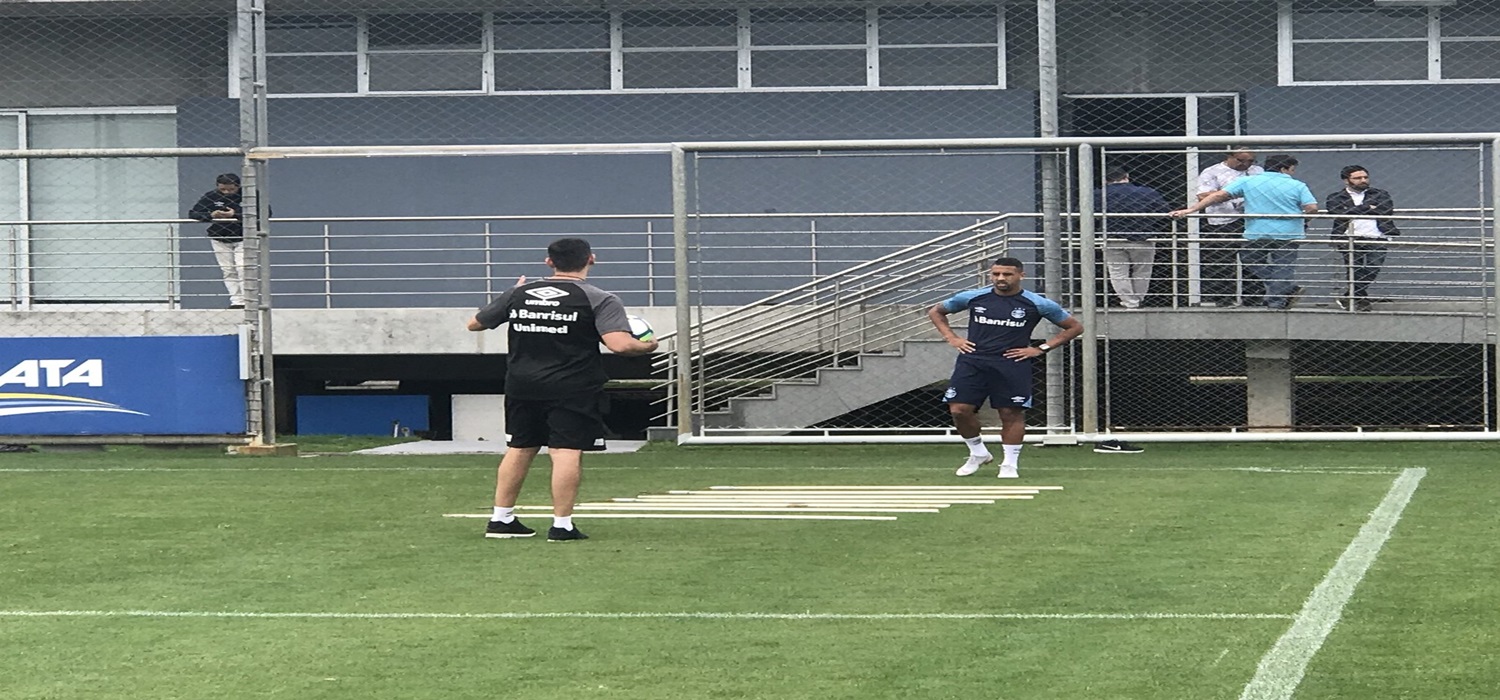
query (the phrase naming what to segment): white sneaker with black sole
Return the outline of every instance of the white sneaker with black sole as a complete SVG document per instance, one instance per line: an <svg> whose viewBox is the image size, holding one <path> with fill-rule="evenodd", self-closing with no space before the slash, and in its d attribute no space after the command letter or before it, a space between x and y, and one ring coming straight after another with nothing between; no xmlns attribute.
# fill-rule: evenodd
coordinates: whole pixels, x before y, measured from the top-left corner
<svg viewBox="0 0 1500 700"><path fill-rule="evenodd" d="M971 455L961 467L956 470L955 474L958 476L967 476L972 475L978 471L980 467L992 461L994 456L987 453L981 456L975 455Z"/></svg>
<svg viewBox="0 0 1500 700"><path fill-rule="evenodd" d="M1143 453L1143 449L1126 442L1117 440L1110 440L1096 444L1093 451L1096 453L1107 454L1132 454Z"/></svg>

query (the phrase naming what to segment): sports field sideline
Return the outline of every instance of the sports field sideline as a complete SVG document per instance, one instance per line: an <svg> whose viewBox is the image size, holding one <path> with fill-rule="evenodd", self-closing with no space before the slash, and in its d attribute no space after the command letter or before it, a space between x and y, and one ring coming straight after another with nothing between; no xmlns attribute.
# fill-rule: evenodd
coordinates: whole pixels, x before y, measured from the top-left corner
<svg viewBox="0 0 1500 700"><path fill-rule="evenodd" d="M0 698L1247 698L1495 698L1500 687L1500 523L1500 445L1354 443L1326 445L1151 445L1142 455L1096 455L1084 448L1026 448L1019 484L982 474L956 479L962 446L648 448L638 453L589 456L577 522L593 539L576 543L483 539L483 519L442 516L484 513L493 489L494 457L326 455L296 458L233 458L204 451L0 454L0 677ZM607 518L588 514L650 513L640 503L672 503L670 513L878 515L882 520ZM981 493L1003 486L1050 486L1025 498L960 498L955 486ZM774 486L826 502L788 506L760 501ZM739 493L739 510L696 510L717 493ZM868 514L831 499L863 500L872 487L888 487ZM544 506L546 479L531 479L521 503ZM521 518L546 525L545 510L522 511Z"/></svg>

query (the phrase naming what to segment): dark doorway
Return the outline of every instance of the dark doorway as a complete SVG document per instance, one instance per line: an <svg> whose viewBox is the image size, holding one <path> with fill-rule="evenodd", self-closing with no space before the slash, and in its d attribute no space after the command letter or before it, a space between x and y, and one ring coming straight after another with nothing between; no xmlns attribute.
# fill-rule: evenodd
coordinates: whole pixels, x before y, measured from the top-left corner
<svg viewBox="0 0 1500 700"><path fill-rule="evenodd" d="M1062 135L1079 137L1102 136L1183 136L1187 131L1187 98L1180 96L1167 97L1068 97L1062 111ZM1179 204L1187 187L1183 154L1142 152L1161 149L1115 149L1095 150L1095 172L1091 178L1096 187L1103 185L1105 168L1121 167L1128 171L1132 183L1151 187L1162 193L1170 204ZM1183 252L1158 242L1152 278L1144 307L1172 306L1174 297L1185 293L1186 272ZM1101 259L1096 261L1096 279L1100 280L1098 304L1104 305L1113 301Z"/></svg>

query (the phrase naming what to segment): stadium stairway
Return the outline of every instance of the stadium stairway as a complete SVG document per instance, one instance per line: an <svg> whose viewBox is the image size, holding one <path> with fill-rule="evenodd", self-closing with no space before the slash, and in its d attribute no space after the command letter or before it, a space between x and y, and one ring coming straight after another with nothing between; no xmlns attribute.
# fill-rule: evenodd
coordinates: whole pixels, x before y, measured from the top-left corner
<svg viewBox="0 0 1500 700"><path fill-rule="evenodd" d="M810 426L945 379L951 374L956 352L947 343L939 340L908 340L901 343L900 352L860 354L855 365L819 369L814 380L794 382L784 381L776 384L769 395L731 398L726 410L702 414L705 427L788 431Z"/></svg>

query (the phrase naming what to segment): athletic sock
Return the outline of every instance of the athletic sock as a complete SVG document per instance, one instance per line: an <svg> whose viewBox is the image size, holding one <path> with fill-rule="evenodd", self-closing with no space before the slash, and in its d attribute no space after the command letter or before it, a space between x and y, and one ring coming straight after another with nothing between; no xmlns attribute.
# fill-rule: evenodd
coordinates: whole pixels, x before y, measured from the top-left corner
<svg viewBox="0 0 1500 700"><path fill-rule="evenodd" d="M508 523L514 520L513 507L504 507L494 506L491 521L497 521L503 523Z"/></svg>
<svg viewBox="0 0 1500 700"><path fill-rule="evenodd" d="M553 516L553 527L568 530L573 530L573 526L571 516Z"/></svg>
<svg viewBox="0 0 1500 700"><path fill-rule="evenodd" d="M968 447L971 456L980 457L986 457L990 454L984 444L982 437L964 438L965 443Z"/></svg>
<svg viewBox="0 0 1500 700"><path fill-rule="evenodd" d="M1014 466L1018 465L1019 456L1023 446L1024 445L1018 444L1016 445L1003 445L1004 458L1002 463Z"/></svg>

